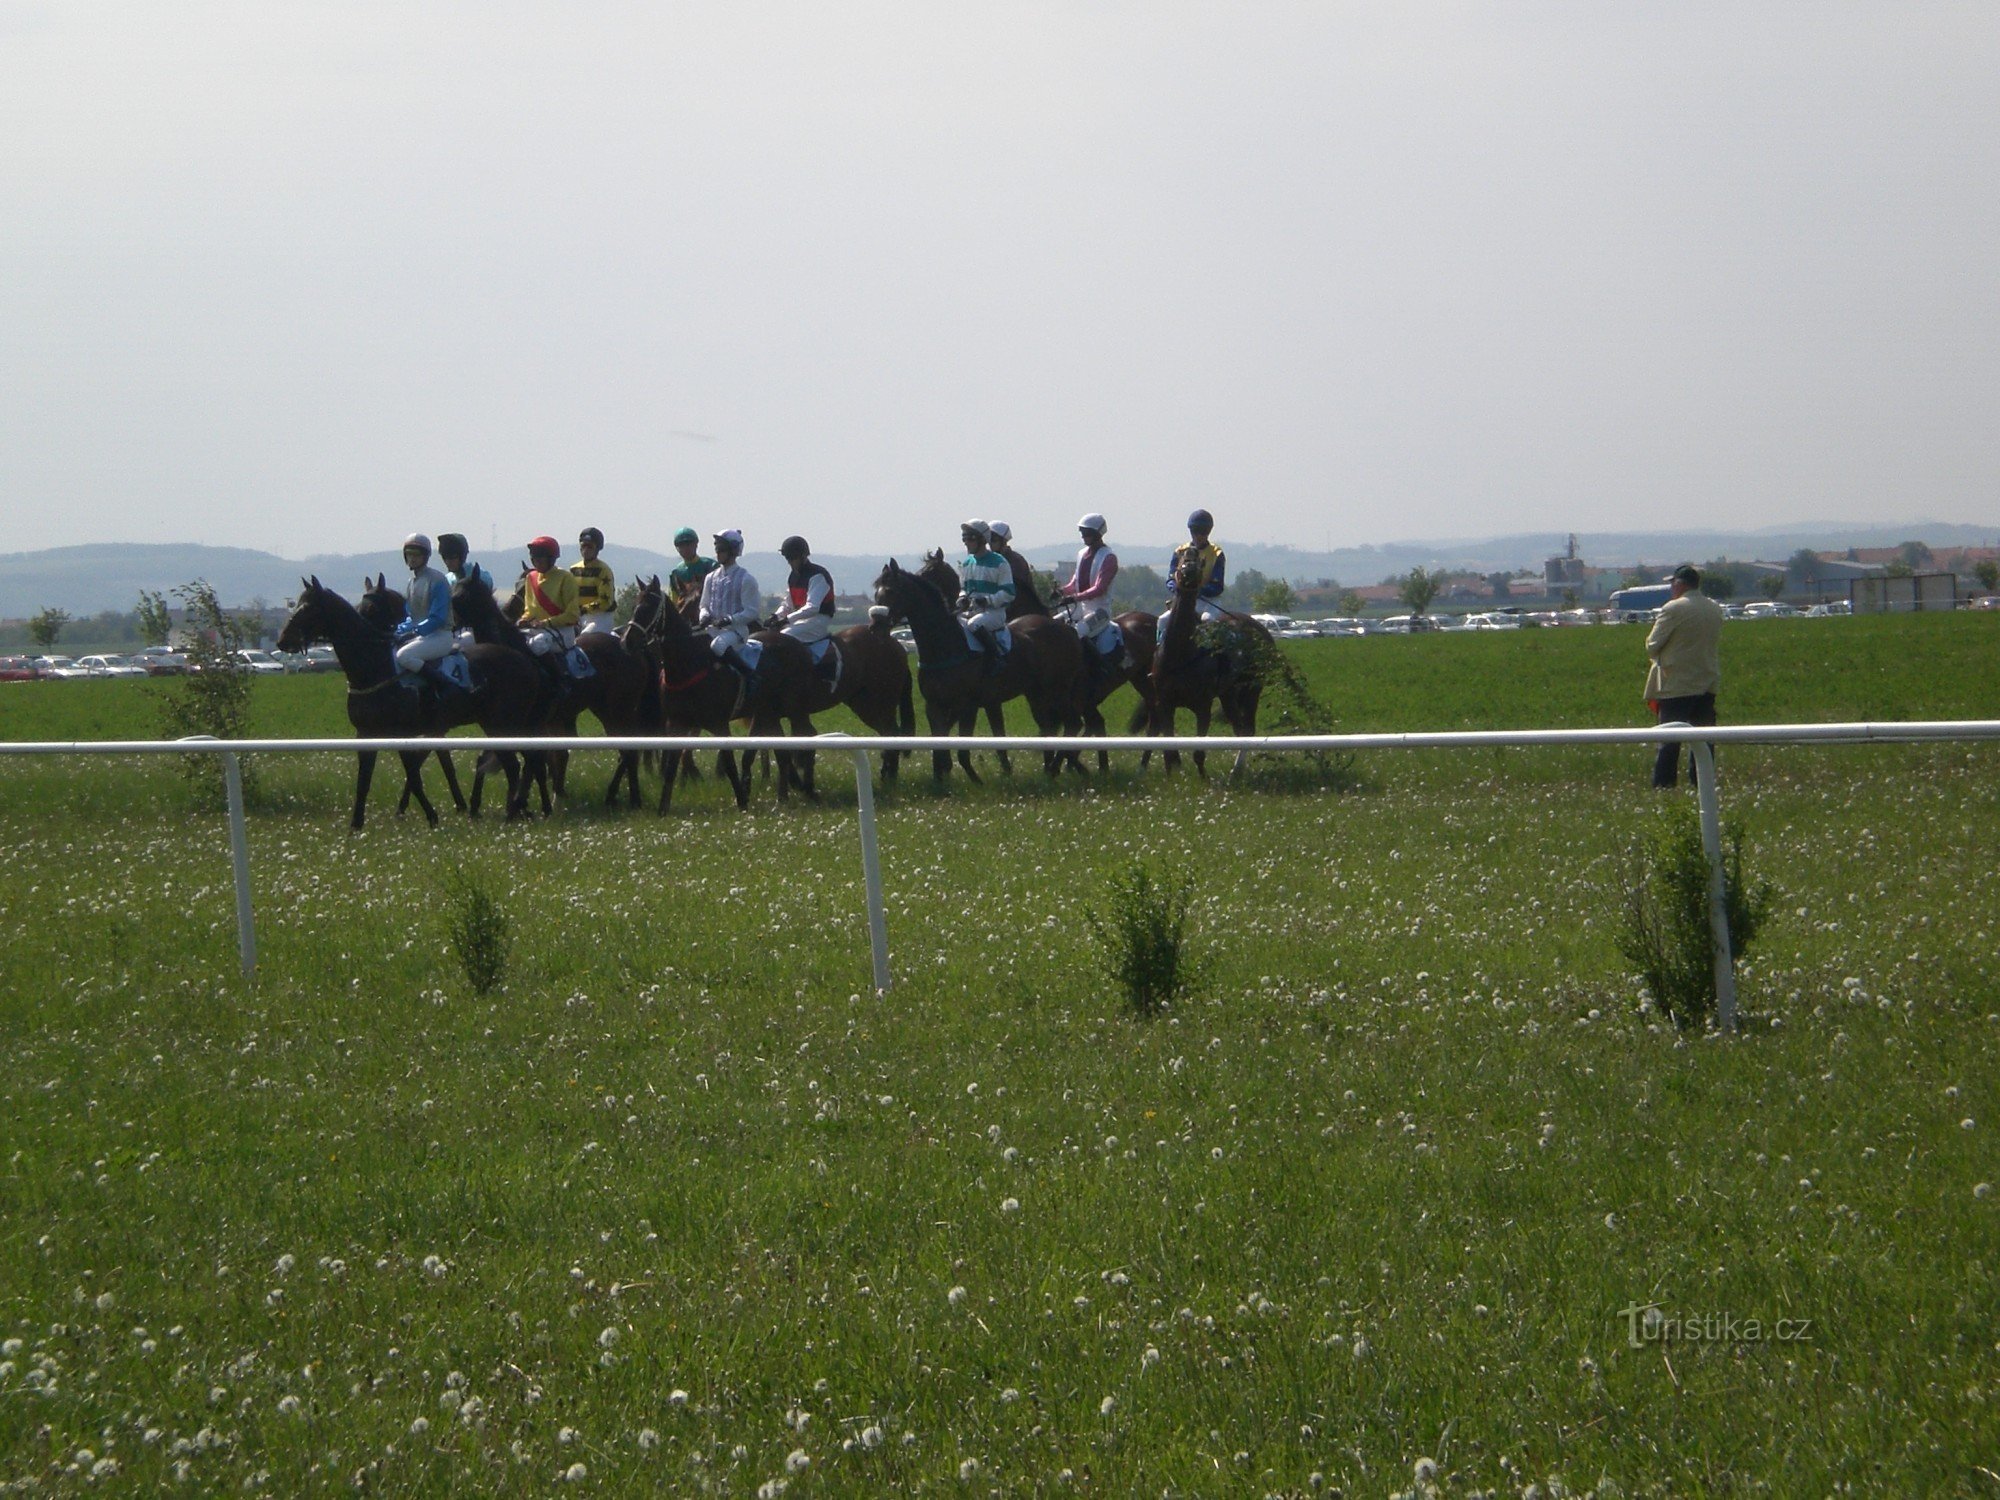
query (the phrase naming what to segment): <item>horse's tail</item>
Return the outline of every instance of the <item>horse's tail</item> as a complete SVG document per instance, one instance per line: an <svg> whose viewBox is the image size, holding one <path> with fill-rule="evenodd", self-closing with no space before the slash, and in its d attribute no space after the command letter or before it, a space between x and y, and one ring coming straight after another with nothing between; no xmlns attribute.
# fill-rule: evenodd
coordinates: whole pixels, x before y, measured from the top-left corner
<svg viewBox="0 0 2000 1500"><path fill-rule="evenodd" d="M1149 696L1142 694L1129 717L1126 733L1135 735L1150 726L1153 706Z"/></svg>

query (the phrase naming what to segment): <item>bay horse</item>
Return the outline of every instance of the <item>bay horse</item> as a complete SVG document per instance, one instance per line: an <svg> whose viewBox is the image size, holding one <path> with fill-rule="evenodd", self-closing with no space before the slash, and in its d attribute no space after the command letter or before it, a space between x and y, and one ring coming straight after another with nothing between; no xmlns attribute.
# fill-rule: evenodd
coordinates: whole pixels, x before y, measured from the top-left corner
<svg viewBox="0 0 2000 1500"><path fill-rule="evenodd" d="M394 638L368 620L353 605L315 578L303 579L299 598L278 639L279 650L298 651L320 640L332 645L347 681L347 714L360 739L442 735L461 724L476 723L491 736L532 734L538 693L534 672L501 648L475 647L466 653L475 686L471 693L442 694L405 685L393 658ZM349 826L360 830L378 752L366 749L359 751L356 792ZM401 752L406 782L431 825L439 819L420 783L425 752ZM500 763L508 778L507 817L520 816L525 795L515 753L500 752ZM457 800L456 778L448 758L438 752Z"/></svg>
<svg viewBox="0 0 2000 1500"><path fill-rule="evenodd" d="M729 738L734 720L748 718L752 735L776 736L788 725L793 735L810 736L814 730L809 717L815 694L824 691L806 646L776 631L762 630L750 636L764 647L754 682L747 682L735 667L714 657L707 637L697 633L681 611L668 605L658 577L641 583L632 621L638 635L658 654L660 721L664 732L691 731ZM747 808L750 782L748 760L739 768L734 751L724 748L718 766L732 786L739 809ZM796 768L793 751L777 753L779 801L787 801L793 785L815 800L817 795ZM670 753L664 760L659 813L667 813L682 757Z"/></svg>
<svg viewBox="0 0 2000 1500"><path fill-rule="evenodd" d="M623 632L580 632L574 641L595 670L588 678L564 678L564 689L550 709L550 733L575 736L577 719L585 712L591 713L609 736L635 736L656 732L658 725L656 686L657 672L645 655L629 646ZM607 806L615 804L621 783L628 787L628 805L636 810L640 804L640 751L621 751L604 801ZM559 796L565 791L568 751L554 751L549 755L556 790ZM499 609L506 621L517 622L525 602L524 582Z"/></svg>
<svg viewBox="0 0 2000 1500"><path fill-rule="evenodd" d="M503 607L484 580L475 575L461 581L453 593L454 609L464 626L482 643L504 644L528 656L548 689L543 733L574 737L579 716L586 711L593 714L608 735L627 736L654 733L658 726L657 674L649 654L621 633L589 632L575 640L595 670L592 676L578 679L564 676L558 689L555 667L547 667L529 650L527 634L515 622L520 610L520 591ZM640 751L620 751L604 805L614 805L621 783L629 786L629 806L640 806ZM569 752L556 749L547 756L557 795L563 794Z"/></svg>
<svg viewBox="0 0 2000 1500"><path fill-rule="evenodd" d="M982 707L996 736L1005 734L1002 704L1015 697L1024 697L1042 735L1076 734L1083 723L1077 707L1077 680L1083 670L1080 643L1070 626L1049 616L1025 617L1010 626L1015 644L992 673L982 653L973 653L946 595L919 573L905 570L892 558L874 581L874 599L888 610L890 621L907 619L918 648L917 688L924 700L930 733L970 736ZM949 775L951 751L933 750L933 779L940 783ZM978 784L969 744L957 754L967 778ZM1052 777L1058 774L1063 758L1051 750L1044 753L1044 770ZM999 752L1003 770L1011 769L1005 752Z"/></svg>
<svg viewBox="0 0 2000 1500"><path fill-rule="evenodd" d="M1097 707L1131 675L1117 676L1096 669L1090 658L1095 649L1078 634L1078 671L1076 675L1076 719L1086 734L1104 734L1104 716ZM1027 618L1054 618L1076 631L1076 623L1067 613L1049 609L1034 587L1034 578L1015 578L1014 597L1006 609L1009 630ZM948 599L958 592L958 570L944 559L944 547L927 553L916 575ZM994 734L1007 734L998 703L986 707L986 723ZM1085 764L1074 750L1063 750L1061 763L1081 773ZM1152 672L1152 636L1146 636L1146 672ZM1102 750L1098 750L1098 770L1106 770L1113 760ZM1005 750L996 750L1003 771L1013 774ZM1147 686L1139 689L1142 700L1150 695L1151 681L1142 677ZM1137 658L1128 641L1125 659L1132 663Z"/></svg>
<svg viewBox="0 0 2000 1500"><path fill-rule="evenodd" d="M1219 705L1234 734L1247 736L1256 734L1256 718L1263 687L1262 651L1275 648L1263 625L1242 615L1229 614L1223 626L1224 639L1216 649L1202 650L1197 641L1199 579L1192 572L1169 579L1173 597L1154 659L1147 729L1148 736L1172 735L1176 712L1185 708L1194 714L1197 735L1207 736L1214 708ZM1178 767L1179 753L1169 750L1162 757L1169 773ZM1240 773L1247 761L1247 752L1239 751L1230 774ZM1193 752L1197 771L1205 777L1205 752Z"/></svg>
<svg viewBox="0 0 2000 1500"><path fill-rule="evenodd" d="M1078 678L1078 711L1086 734L1103 737L1108 731L1100 705L1121 686L1131 685L1140 699L1129 726L1133 733L1143 728L1151 716L1151 681L1158 617L1137 609L1116 616L1112 623L1119 630L1124 646L1123 667L1115 671L1104 670L1095 647L1079 634L1084 668ZM1074 603L1051 609L1034 588L1032 578L1016 580L1016 594L1007 611L1009 623L1031 616L1053 616L1075 628L1080 624ZM942 593L957 587L957 576L940 548L926 555L919 574ZM1099 771L1109 769L1108 751L1098 751ZM1082 769L1075 752L1067 752L1064 759Z"/></svg>

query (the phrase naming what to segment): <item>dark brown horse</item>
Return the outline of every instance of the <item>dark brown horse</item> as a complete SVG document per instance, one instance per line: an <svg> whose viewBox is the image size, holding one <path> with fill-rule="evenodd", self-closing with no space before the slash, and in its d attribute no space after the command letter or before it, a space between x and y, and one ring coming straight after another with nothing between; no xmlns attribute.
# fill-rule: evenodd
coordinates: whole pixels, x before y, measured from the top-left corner
<svg viewBox="0 0 2000 1500"><path fill-rule="evenodd" d="M629 647L623 634L604 632L578 633L575 643L594 668L592 675L580 678L562 677L549 718L549 733L575 736L578 718L586 711L596 717L608 736L634 736L657 732L656 669L644 652ZM615 802L621 783L628 787L628 803L635 810L640 804L640 751L621 751L604 800L607 806ZM525 599L524 582L499 609L508 622L518 621ZM568 751L555 751L549 756L558 795L564 792ZM555 684L559 664L543 667Z"/></svg>
<svg viewBox="0 0 2000 1500"><path fill-rule="evenodd" d="M1232 614L1211 631L1215 642L1205 649L1199 641L1199 579L1190 573L1169 579L1174 595L1154 659L1148 736L1172 735L1176 713L1184 708L1194 714L1197 734L1207 736L1214 708L1219 705L1233 733L1242 736L1254 735L1263 682L1260 653L1273 647L1265 627L1247 617ZM1169 773L1178 767L1178 752L1169 750L1162 757ZM1198 772L1205 776L1205 752L1195 751L1193 758ZM1247 760L1247 752L1238 752L1231 775L1240 772Z"/></svg>
<svg viewBox="0 0 2000 1500"><path fill-rule="evenodd" d="M750 638L764 647L754 680L748 681L731 665L714 657L707 636L696 633L681 611L668 606L658 577L640 583L632 624L659 658L660 717L664 733L708 733L728 738L734 721L747 718L752 735L777 736L789 725L792 735L811 736L811 704L824 692L806 646L776 631L758 631ZM785 801L794 785L809 796L815 795L795 763L794 752L778 752L778 799ZM740 809L748 806L749 780L747 763L739 768L734 752L725 748L718 765L731 784ZM666 756L659 812L668 811L682 756Z"/></svg>
<svg viewBox="0 0 2000 1500"><path fill-rule="evenodd" d="M1025 617L1010 626L1015 644L993 672L981 654L972 651L945 595L918 573L905 570L892 559L874 581L874 600L888 609L891 620L907 619L918 647L917 689L924 699L930 733L970 736L982 707L996 736L1005 733L1002 705L1016 696L1025 698L1042 735L1076 734L1083 724L1077 703L1077 680L1082 671L1081 648L1072 628L1048 616ZM950 751L933 750L933 777L940 782L950 773ZM978 782L969 745L958 752L959 762L969 779ZM1056 776L1063 759L1054 752L1044 752L1045 772Z"/></svg>
<svg viewBox="0 0 2000 1500"><path fill-rule="evenodd" d="M533 671L501 648L477 647L466 653L475 685L471 693L446 693L405 685L393 659L393 636L364 619L353 605L314 578L303 580L299 600L279 636L278 649L297 652L320 640L331 644L348 682L347 713L358 736L364 739L440 735L465 723L476 723L490 735L515 736L534 732L538 692ZM362 828L377 751L361 750L350 826ZM438 815L420 787L424 752L402 752L405 777L428 820L435 825ZM500 761L508 779L507 816L519 816L524 793L516 754L502 751ZM440 754L449 782L456 783L449 761Z"/></svg>
<svg viewBox="0 0 2000 1500"><path fill-rule="evenodd" d="M1107 731L1099 706L1104 698L1133 678L1132 663L1138 659L1133 644L1127 641L1126 670L1115 672L1104 670L1092 644L1084 641L1078 633L1080 669L1076 677L1076 713L1083 732L1101 736ZM1052 618L1075 630L1076 622L1067 610L1053 612L1038 594L1030 577L1016 577L1016 594L1006 610L1010 628L1032 618ZM939 548L926 555L918 574L948 599L957 590L958 576ZM1152 634L1146 633L1143 646L1145 669L1134 682L1144 705L1150 698L1150 670L1153 647ZM1077 751L1065 751L1060 761L1080 773L1085 769ZM988 709L989 723L995 735L1003 733L999 707ZM1108 752L1098 751L1099 770L1108 769ZM1006 754L999 752L1002 768L1008 768ZM1153 616L1143 616L1149 633Z"/></svg>

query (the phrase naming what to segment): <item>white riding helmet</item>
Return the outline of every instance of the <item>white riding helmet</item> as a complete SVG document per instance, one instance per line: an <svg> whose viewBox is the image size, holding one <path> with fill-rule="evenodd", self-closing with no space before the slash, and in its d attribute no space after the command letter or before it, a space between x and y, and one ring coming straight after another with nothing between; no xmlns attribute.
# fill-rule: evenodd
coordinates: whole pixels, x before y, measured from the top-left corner
<svg viewBox="0 0 2000 1500"><path fill-rule="evenodd" d="M1080 531L1089 531L1103 535L1107 529L1106 519L1102 514L1093 512L1082 516L1077 524Z"/></svg>
<svg viewBox="0 0 2000 1500"><path fill-rule="evenodd" d="M960 529L962 533L969 534L990 540L993 534L992 529L986 521L978 519L970 519L963 522Z"/></svg>
<svg viewBox="0 0 2000 1500"><path fill-rule="evenodd" d="M412 533L406 537L402 545L404 550L415 548L420 549L428 558L434 551L432 540L428 535L420 533Z"/></svg>
<svg viewBox="0 0 2000 1500"><path fill-rule="evenodd" d="M1012 533L1010 525L1003 521L992 521L989 528L991 539L1004 542L1010 541Z"/></svg>
<svg viewBox="0 0 2000 1500"><path fill-rule="evenodd" d="M744 539L740 530L732 528L715 534L713 538L715 545L732 547L739 553L744 549Z"/></svg>

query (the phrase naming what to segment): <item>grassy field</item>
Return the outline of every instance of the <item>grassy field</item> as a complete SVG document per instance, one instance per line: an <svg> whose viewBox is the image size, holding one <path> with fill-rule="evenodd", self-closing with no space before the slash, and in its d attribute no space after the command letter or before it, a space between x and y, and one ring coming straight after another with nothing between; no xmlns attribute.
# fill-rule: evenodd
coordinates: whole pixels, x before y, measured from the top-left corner
<svg viewBox="0 0 2000 1500"><path fill-rule="evenodd" d="M1645 1009L1613 936L1633 840L1686 801L1650 793L1644 750L1413 752L1364 757L1338 792L1301 767L1261 761L1236 785L1140 775L933 792L922 773L882 804L895 989L872 995L849 779L828 765L825 806L735 810L711 778L665 821L595 808L609 763L577 767L578 805L534 827L393 820L381 777L367 830L345 831L351 759L265 759L251 829L262 974L238 977L225 829L166 764L0 762L0 1048L0 1483L31 1491L174 1484L196 1491L871 1493L886 1491L1384 1495L1431 1484L1442 1494L2000 1493L2000 982L1995 977L2000 746L1725 750L1723 806L1780 902L1740 981L1750 1025L1734 1040L1676 1036ZM1636 630L1304 642L1294 655L1343 729L1642 724ZM1925 617L1742 624L1725 638L1725 721L1991 717L2000 712L2000 619ZM1098 971L1081 915L1135 863L1192 875L1203 988L1161 1019L1128 1016ZM0 684L0 735L13 740L149 735L148 683ZM514 937L505 989L476 997L443 941L454 878L503 894ZM258 682L259 733L344 733L337 680Z"/></svg>

